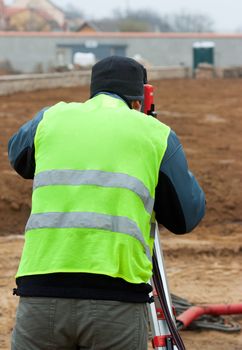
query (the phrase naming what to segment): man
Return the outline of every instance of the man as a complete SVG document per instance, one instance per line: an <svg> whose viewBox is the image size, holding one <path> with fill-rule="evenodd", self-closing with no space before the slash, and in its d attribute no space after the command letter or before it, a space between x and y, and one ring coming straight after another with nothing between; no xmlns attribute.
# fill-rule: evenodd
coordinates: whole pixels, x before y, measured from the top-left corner
<svg viewBox="0 0 242 350"><path fill-rule="evenodd" d="M157 120L140 112L143 99L143 86L146 81L146 72L143 66L129 58L114 56L102 60L92 67L91 98L84 103L59 103L38 113L36 117L24 125L9 141L9 158L13 167L22 177L34 179L31 214L26 227L24 248L16 278L17 288L15 292L20 298L12 340L12 350L77 349L147 350L147 313L146 306L151 288L148 282L152 274L152 261L153 237L150 224L154 218L169 230L177 234L189 232L197 225L204 215L205 205L204 193L188 168L182 147L174 132Z"/></svg>

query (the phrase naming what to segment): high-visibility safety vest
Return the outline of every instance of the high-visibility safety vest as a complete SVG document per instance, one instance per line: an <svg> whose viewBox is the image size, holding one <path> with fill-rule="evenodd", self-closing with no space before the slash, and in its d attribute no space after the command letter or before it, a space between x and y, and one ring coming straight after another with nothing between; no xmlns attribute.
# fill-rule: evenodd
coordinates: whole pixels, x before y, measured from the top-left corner
<svg viewBox="0 0 242 350"><path fill-rule="evenodd" d="M36 168L33 186L32 211L26 226L25 243L19 268L16 277L31 275L64 272L80 272L106 275L121 278L132 283L142 283L148 281L152 273L152 254L154 238L150 233L155 191L158 180L159 168L167 145L170 128L151 117L130 109L123 100L101 94L83 103L58 103L46 111L37 128L35 139L35 152Z"/></svg>

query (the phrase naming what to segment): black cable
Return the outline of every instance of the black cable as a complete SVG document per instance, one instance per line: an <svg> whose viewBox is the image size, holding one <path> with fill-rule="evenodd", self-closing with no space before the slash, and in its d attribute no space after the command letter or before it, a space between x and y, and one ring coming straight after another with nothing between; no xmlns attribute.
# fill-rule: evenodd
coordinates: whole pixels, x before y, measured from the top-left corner
<svg viewBox="0 0 242 350"><path fill-rule="evenodd" d="M185 350L185 347L183 342L175 325L171 316L167 302L162 279L160 273L159 267L155 251L154 250L153 259L153 279L158 297L168 326L170 332L173 340L178 349L179 350Z"/></svg>

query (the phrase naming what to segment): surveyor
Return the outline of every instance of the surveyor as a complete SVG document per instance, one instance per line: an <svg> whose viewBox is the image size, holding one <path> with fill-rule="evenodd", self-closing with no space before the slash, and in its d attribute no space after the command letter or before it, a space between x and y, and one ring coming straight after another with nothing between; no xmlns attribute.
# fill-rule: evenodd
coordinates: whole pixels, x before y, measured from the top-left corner
<svg viewBox="0 0 242 350"><path fill-rule="evenodd" d="M147 350L147 304L151 287L148 282L152 274L152 253L153 239L151 222L155 219L173 233L182 234L192 231L204 216L205 206L204 192L189 169L183 149L174 131L156 119L141 112L146 71L142 65L130 58L110 56L93 65L90 89L90 99L83 103L78 102L68 103L61 102L42 110L31 120L21 127L9 142L9 158L12 166L22 177L33 180L32 210L26 226L24 247L16 278L14 293L20 297L12 339L12 350L22 349L35 350L54 349Z"/></svg>

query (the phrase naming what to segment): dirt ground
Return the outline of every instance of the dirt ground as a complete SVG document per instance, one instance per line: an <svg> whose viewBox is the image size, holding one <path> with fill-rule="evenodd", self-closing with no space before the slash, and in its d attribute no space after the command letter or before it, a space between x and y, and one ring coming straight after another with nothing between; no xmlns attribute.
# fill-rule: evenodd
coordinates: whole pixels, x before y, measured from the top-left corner
<svg viewBox="0 0 242 350"><path fill-rule="evenodd" d="M161 229L161 237L171 292L196 304L211 303L242 303L242 201L241 197L242 183L242 160L241 156L242 142L242 80L228 80L170 80L154 82L156 90L155 98L159 119L168 124L177 132L184 146L190 167L205 190L207 202L207 213L199 227L190 234L183 236L177 236ZM11 291L14 286L14 275L16 271L23 243L22 233L30 210L31 192L31 181L23 180L11 170L7 158L7 142L11 135L40 109L61 100L68 101L84 101L88 96L88 89L83 87L23 93L0 97L0 265L0 291L1 295L0 312L0 349L5 350L9 349L9 339L14 320L17 298L11 295ZM224 333L216 331L182 331L181 335L186 345L186 350L242 350L242 333ZM242 316L235 316L232 318L242 326Z"/></svg>

